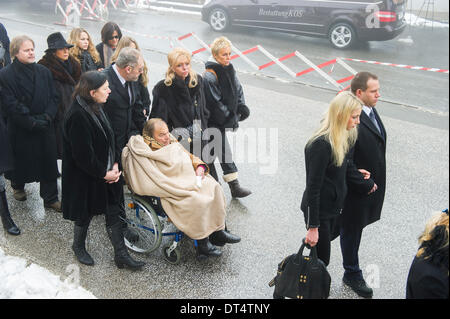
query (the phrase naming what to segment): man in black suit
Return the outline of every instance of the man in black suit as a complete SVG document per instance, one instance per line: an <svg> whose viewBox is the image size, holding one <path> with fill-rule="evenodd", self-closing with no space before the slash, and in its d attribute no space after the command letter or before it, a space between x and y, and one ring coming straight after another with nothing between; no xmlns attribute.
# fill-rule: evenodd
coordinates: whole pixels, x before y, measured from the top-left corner
<svg viewBox="0 0 450 319"><path fill-rule="evenodd" d="M143 73L144 61L141 53L135 49L128 47L122 49L117 59L116 63L102 71L106 73L111 91L107 101L103 107L108 116L114 130L116 146L117 151L121 153L131 136L141 134L146 119L143 113L142 99L140 99L138 78Z"/></svg>
<svg viewBox="0 0 450 319"><path fill-rule="evenodd" d="M358 130L358 139L354 148L353 161L354 169L364 169L370 172L370 178L366 180L362 174L352 174L358 178L348 178L348 192L342 214L342 221L340 233L340 240L343 259L344 274L343 281L347 285L360 296L370 299L373 295L373 289L368 287L363 277L359 264L358 252L364 227L380 219L385 194L386 178L386 162L385 157L387 136L385 128L375 107L380 95L379 91L380 87L379 81L377 76L368 72L361 72L356 74L351 84L351 90L364 104L360 119L360 124Z"/></svg>
<svg viewBox="0 0 450 319"><path fill-rule="evenodd" d="M121 158L122 151L131 136L141 134L146 120L146 118L143 112L143 107L139 92L140 92L138 80L144 69L144 60L142 55L138 50L128 47L121 50L115 63L110 66L103 71L107 77L111 91L107 101L103 107L109 119L115 135L115 147L117 154L117 158ZM118 184L116 198L118 198L122 204L124 203L123 184L123 176ZM136 241L138 238L137 234L132 233L130 229L125 230L125 237L131 241ZM125 212L123 211L118 214L125 219ZM122 166L119 162L119 169L122 170Z"/></svg>

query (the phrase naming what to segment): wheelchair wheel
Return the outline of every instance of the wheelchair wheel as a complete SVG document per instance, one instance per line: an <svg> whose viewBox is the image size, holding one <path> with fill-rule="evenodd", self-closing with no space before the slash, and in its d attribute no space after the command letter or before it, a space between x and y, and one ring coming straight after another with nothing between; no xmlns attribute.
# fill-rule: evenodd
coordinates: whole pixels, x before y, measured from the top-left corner
<svg viewBox="0 0 450 319"><path fill-rule="evenodd" d="M176 248L170 251L171 245L165 245L163 249L163 253L165 258L169 263L174 265L179 264L179 263L181 260L181 253L179 248L177 246Z"/></svg>
<svg viewBox="0 0 450 319"><path fill-rule="evenodd" d="M129 228L133 228L139 235L139 241L132 243L125 238L125 243L128 248L139 253L149 253L154 251L161 245L162 237L162 231L159 218L151 205L142 198L138 196L134 195L133 198L126 199L126 219Z"/></svg>

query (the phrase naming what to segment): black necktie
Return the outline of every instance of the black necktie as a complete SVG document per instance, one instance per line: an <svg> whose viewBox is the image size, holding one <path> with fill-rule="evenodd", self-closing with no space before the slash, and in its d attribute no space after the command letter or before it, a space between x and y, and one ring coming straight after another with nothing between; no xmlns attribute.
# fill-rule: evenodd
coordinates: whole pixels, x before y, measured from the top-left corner
<svg viewBox="0 0 450 319"><path fill-rule="evenodd" d="M373 123L377 129L380 134L384 137L381 129L377 120L376 119L374 110L372 109L369 115L370 118Z"/></svg>
<svg viewBox="0 0 450 319"><path fill-rule="evenodd" d="M126 81L125 84L125 89L129 98L129 101L131 105L131 100L130 87L131 85L129 81Z"/></svg>

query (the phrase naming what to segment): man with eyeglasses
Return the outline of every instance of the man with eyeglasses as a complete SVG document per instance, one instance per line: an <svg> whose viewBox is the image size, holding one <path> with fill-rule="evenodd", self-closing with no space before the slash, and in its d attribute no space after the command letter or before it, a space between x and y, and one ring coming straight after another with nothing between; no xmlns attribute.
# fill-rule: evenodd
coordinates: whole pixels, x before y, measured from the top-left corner
<svg viewBox="0 0 450 319"><path fill-rule="evenodd" d="M102 71L106 74L111 92L106 103L104 105L104 109L108 116L115 136L115 148L119 158L130 137L134 135L138 135L142 133L146 118L142 111L143 107L141 98L139 92L139 85L138 80L144 69L144 60L142 54L137 50L130 47L126 47L121 50L115 63ZM134 242L138 239L138 235L127 228L124 234L129 241ZM123 183L122 188L118 190L117 198L124 204L123 189ZM124 219L126 214L122 211L121 215ZM121 162L118 169L122 170ZM123 226L126 227L126 222Z"/></svg>

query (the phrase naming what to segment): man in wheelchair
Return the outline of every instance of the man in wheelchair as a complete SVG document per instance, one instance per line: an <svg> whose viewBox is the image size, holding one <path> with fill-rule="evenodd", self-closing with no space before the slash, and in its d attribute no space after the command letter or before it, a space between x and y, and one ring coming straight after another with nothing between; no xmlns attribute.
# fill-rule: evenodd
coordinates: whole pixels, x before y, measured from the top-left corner
<svg viewBox="0 0 450 319"><path fill-rule="evenodd" d="M214 256L219 256L223 253L215 246L222 246L227 243L239 243L241 239L225 230L226 203L222 187L209 174L209 167L198 158L184 149L182 145L170 134L166 123L162 119L152 118L145 125L142 136L132 136L122 154L122 160L125 180L132 190L138 195L159 197L164 211L178 229L192 239L197 241L197 257Z"/></svg>

